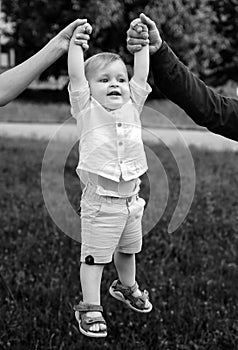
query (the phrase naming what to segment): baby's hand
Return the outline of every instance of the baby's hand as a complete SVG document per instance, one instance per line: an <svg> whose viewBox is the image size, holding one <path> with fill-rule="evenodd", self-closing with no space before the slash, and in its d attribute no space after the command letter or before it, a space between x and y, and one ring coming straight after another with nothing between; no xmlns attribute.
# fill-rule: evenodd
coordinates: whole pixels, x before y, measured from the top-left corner
<svg viewBox="0 0 238 350"><path fill-rule="evenodd" d="M148 34L148 28L146 24L145 26L145 24L141 22L140 18L138 18L134 19L131 23L131 27L138 33L147 32Z"/></svg>
<svg viewBox="0 0 238 350"><path fill-rule="evenodd" d="M75 44L79 45L83 46L82 47L85 51L89 48L88 41L90 39L90 35L92 32L92 28L90 24L89 23L85 23L85 24L78 26L75 31L75 38L74 40Z"/></svg>

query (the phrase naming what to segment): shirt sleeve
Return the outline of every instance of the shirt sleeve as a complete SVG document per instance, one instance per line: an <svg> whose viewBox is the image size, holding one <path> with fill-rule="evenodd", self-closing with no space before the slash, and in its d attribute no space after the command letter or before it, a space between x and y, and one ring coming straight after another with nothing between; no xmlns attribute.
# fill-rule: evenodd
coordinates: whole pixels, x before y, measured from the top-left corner
<svg viewBox="0 0 238 350"><path fill-rule="evenodd" d="M165 42L163 42L162 46L156 53L151 56L151 66L156 86L173 102L183 109L192 120L196 123L207 128L212 132L216 133L231 139L238 141L238 99L223 96L217 93L210 88L186 67L173 52Z"/></svg>
<svg viewBox="0 0 238 350"><path fill-rule="evenodd" d="M71 108L71 113L74 118L77 118L81 112L87 108L90 101L90 90L88 82L79 90L75 91L70 90L72 89L71 88L70 82L68 86L69 97Z"/></svg>
<svg viewBox="0 0 238 350"><path fill-rule="evenodd" d="M129 83L131 95L132 102L134 103L139 113L141 113L142 109L147 97L152 90L149 84L147 82L145 87L143 87L137 84L133 78L132 78Z"/></svg>

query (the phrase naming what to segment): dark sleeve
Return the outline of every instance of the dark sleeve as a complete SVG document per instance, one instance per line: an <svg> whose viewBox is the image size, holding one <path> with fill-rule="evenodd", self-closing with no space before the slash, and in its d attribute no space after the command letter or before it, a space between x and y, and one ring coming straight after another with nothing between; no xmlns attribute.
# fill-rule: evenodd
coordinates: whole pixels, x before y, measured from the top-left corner
<svg viewBox="0 0 238 350"><path fill-rule="evenodd" d="M177 57L164 41L162 46L155 54L151 56L151 67L154 77L155 84L160 90L169 99L183 109L187 114L196 123L207 128L213 132L234 140L238 141L238 100L222 96L215 92L204 84L201 80L192 73L189 70Z"/></svg>

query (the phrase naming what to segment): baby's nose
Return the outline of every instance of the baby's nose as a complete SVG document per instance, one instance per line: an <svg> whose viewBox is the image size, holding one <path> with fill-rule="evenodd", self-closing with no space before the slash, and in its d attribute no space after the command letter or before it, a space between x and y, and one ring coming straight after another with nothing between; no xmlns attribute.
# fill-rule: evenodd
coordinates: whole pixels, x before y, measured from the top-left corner
<svg viewBox="0 0 238 350"><path fill-rule="evenodd" d="M118 84L118 83L116 79L115 79L111 81L110 84L110 85L114 87L119 85Z"/></svg>

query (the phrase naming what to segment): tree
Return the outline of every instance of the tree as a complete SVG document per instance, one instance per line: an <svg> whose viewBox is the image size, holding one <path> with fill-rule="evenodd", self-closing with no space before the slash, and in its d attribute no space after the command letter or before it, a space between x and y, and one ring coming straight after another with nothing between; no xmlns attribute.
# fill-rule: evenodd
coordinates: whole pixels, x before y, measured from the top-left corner
<svg viewBox="0 0 238 350"><path fill-rule="evenodd" d="M121 36L119 32L119 23L122 17L122 5L120 1L110 0L103 2L99 0L94 1L56 0L52 1L44 0L3 0L3 10L6 14L8 19L14 23L14 34L11 39L16 48L18 64L36 52L52 38L57 33L70 22L78 17L83 18L88 18L89 22L92 23L94 28L92 45L89 53L93 53L111 46L107 40L108 37L114 39L109 41L112 42L115 49L120 51ZM56 76L61 73L62 69L66 70L66 60L65 57L49 68L46 74L52 73Z"/></svg>
<svg viewBox="0 0 238 350"><path fill-rule="evenodd" d="M56 0L52 1L44 0L2 0L3 8L9 19L15 23L15 29L12 40L17 50L18 63L25 59L40 49L50 38L71 21L78 17L86 17L93 26L93 32L88 56L100 51L115 51L122 55L128 65L134 60L126 50L126 32L132 19L136 17L143 11L155 21L160 29L164 38L186 65L210 84L215 84L231 77L238 79L237 74L238 16L238 9L237 0L127 0L123 1L117 0L91 0L85 1L81 0ZM63 69L66 73L66 60L64 57L51 67L45 74L59 75Z"/></svg>
<svg viewBox="0 0 238 350"><path fill-rule="evenodd" d="M197 1L199 0L176 0L162 1L150 0L145 10L155 21L160 29L164 38L169 44L185 64L193 71L206 81L212 74L212 69L221 63L221 59L220 48L226 44L226 39L222 34L217 32L214 24L217 20L217 16L212 7L209 0ZM208 82L216 84L216 76Z"/></svg>
<svg viewBox="0 0 238 350"><path fill-rule="evenodd" d="M209 3L215 15L213 18L212 23L214 27L217 34L223 38L223 40L220 44L218 50L219 54L219 58L216 62L211 62L210 69L210 80L216 79L217 83L222 84L230 79L238 81L238 4L237 0L210 0Z"/></svg>

